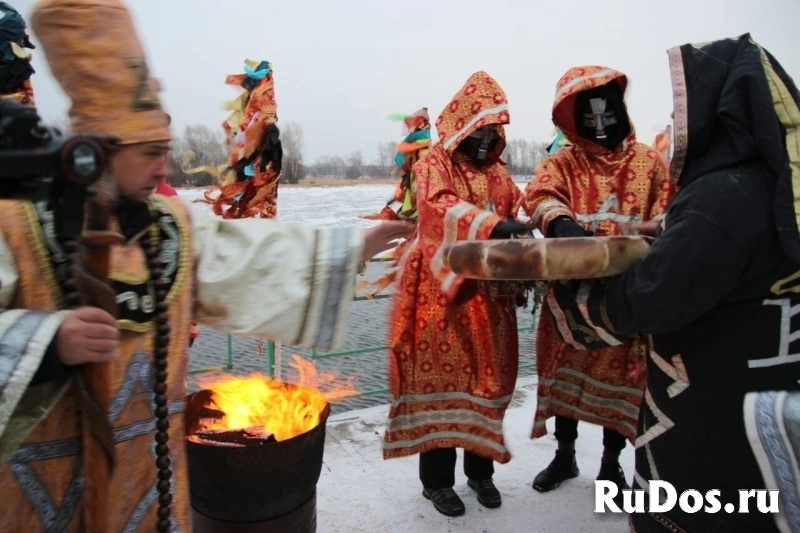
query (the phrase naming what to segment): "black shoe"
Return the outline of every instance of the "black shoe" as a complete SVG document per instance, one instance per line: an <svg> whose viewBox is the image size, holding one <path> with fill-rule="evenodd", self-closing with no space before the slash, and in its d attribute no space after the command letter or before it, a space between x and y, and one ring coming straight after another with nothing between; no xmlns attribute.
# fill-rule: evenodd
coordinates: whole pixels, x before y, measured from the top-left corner
<svg viewBox="0 0 800 533"><path fill-rule="evenodd" d="M540 492L547 492L557 488L565 481L577 477L579 473L574 451L568 455L561 450L557 450L554 458L548 466L536 476L531 487Z"/></svg>
<svg viewBox="0 0 800 533"><path fill-rule="evenodd" d="M476 491L479 503L488 508L497 508L501 506L502 502L501 494L494 484L492 479L488 479L479 481L468 479L468 486L472 489Z"/></svg>
<svg viewBox="0 0 800 533"><path fill-rule="evenodd" d="M437 511L444 515L451 517L459 516L465 514L465 507L463 502L452 488L436 489L430 489L424 488L423 495L426 499L431 500Z"/></svg>
<svg viewBox="0 0 800 533"><path fill-rule="evenodd" d="M605 461L601 463L600 470L596 479L601 480L610 481L617 485L618 490L617 494L614 498L614 501L621 509L624 501L622 490L630 488L625 478L625 473L617 461Z"/></svg>

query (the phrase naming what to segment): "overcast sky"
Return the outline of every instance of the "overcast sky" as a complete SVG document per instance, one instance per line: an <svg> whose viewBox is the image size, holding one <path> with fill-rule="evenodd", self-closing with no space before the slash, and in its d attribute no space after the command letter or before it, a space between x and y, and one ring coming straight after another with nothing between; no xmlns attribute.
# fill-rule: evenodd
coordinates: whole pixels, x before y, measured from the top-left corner
<svg viewBox="0 0 800 533"><path fill-rule="evenodd" d="M400 126L386 119L389 113L410 113L426 105L433 120L473 71L485 70L496 79L508 94L511 118L508 137L548 141L552 132L551 109L556 81L571 66L599 64L620 70L629 75L628 104L640 140L649 143L670 120L671 96L666 49L676 45L736 36L746 32L775 55L791 76L800 77L800 0L547 0L143 0L129 1L151 70L163 87L162 99L178 133L188 124L201 123L218 129L226 115L223 104L239 95L235 88L223 84L226 74L242 72L243 58L266 59L273 64L280 123L297 122L304 128L307 162L324 155L344 155L358 148L371 161L379 142L400 140ZM66 116L69 103L51 76L40 48L33 51L35 73L33 80L38 108L46 120ZM33 0L6 0L29 19Z"/></svg>

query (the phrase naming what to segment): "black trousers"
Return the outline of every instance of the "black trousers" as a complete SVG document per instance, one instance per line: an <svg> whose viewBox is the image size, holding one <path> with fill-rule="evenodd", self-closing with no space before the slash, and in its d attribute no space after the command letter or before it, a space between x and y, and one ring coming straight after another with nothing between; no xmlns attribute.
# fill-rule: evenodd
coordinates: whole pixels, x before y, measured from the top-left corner
<svg viewBox="0 0 800 533"><path fill-rule="evenodd" d="M578 421L570 418L559 416L555 416L555 436L558 441L573 441L577 440L578 434ZM621 450L625 448L627 439L621 434L608 428L604 428L603 446L610 449L617 450Z"/></svg>
<svg viewBox="0 0 800 533"><path fill-rule="evenodd" d="M455 482L455 470L457 455L455 448L442 448L420 454L419 475L424 488L434 490L454 487ZM464 473L469 479L480 481L492 478L494 471L493 460L481 457L465 450L464 455Z"/></svg>

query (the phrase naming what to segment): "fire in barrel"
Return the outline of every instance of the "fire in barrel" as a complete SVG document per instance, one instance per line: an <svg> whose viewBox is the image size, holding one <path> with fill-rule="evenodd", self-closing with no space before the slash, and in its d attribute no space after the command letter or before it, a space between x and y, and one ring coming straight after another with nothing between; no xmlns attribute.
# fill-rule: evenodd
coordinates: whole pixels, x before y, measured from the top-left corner
<svg viewBox="0 0 800 533"><path fill-rule="evenodd" d="M186 440L195 533L218 532L257 532L306 533L316 531L316 487L321 471L325 437L325 425L330 412L329 401L356 394L352 380L341 385L334 374L318 374L313 364L294 355L292 366L299 374L294 383L284 383L259 374L240 377L230 376L200 380L202 389L186 398Z"/></svg>

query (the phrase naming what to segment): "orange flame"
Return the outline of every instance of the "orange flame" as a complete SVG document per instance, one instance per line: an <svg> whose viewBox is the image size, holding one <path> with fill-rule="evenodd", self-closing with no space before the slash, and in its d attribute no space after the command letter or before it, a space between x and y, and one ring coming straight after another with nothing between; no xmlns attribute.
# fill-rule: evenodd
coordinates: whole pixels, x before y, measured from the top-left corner
<svg viewBox="0 0 800 533"><path fill-rule="evenodd" d="M354 395L358 392L354 385L355 377L349 379L344 383L340 383L335 373L318 373L313 362L304 360L295 354L290 365L299 375L289 384L277 381L266 375L255 373L245 376L230 376L201 379L197 381L201 387L212 391L211 404L206 406L226 413L222 419L204 419L201 423L202 430L236 430L263 426L264 433L272 434L277 441L283 441L311 430L319 424L321 415L329 401Z"/></svg>

